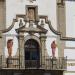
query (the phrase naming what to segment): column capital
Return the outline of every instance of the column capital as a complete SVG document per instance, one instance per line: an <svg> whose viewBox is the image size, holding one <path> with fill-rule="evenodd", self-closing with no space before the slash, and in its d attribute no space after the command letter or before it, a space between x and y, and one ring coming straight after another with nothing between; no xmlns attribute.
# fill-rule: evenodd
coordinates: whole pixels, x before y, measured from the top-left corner
<svg viewBox="0 0 75 75"><path fill-rule="evenodd" d="M65 1L63 0L57 0L57 5L65 6L63 5L65 5Z"/></svg>
<svg viewBox="0 0 75 75"><path fill-rule="evenodd" d="M40 35L40 40L42 41L46 41L47 36L45 35Z"/></svg>

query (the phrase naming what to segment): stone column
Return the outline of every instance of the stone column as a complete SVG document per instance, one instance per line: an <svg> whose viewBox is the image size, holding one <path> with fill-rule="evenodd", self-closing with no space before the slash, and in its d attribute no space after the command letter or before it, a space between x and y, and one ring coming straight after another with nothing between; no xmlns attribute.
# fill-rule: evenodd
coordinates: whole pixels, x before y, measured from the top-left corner
<svg viewBox="0 0 75 75"><path fill-rule="evenodd" d="M46 35L45 34L41 34L40 37L41 46L40 55L40 62L41 60L40 64L41 62L41 67L44 68L45 68L45 62L46 52L45 54L46 50L46 43L45 45L46 41Z"/></svg>
<svg viewBox="0 0 75 75"><path fill-rule="evenodd" d="M1 30L5 29L6 25L6 4L5 0L0 0L0 30Z"/></svg>
<svg viewBox="0 0 75 75"><path fill-rule="evenodd" d="M24 37L23 33L20 33L18 40L19 48L19 52L20 64L20 68L25 68L25 64L24 57ZM21 34L22 34L22 35L21 36Z"/></svg>
<svg viewBox="0 0 75 75"><path fill-rule="evenodd" d="M0 30L4 30L6 27L6 1L4 0L0 0ZM6 40L5 36L2 36L2 33L0 37L3 37L1 38L0 39L0 56L3 55L2 57L2 61L5 62L6 61L4 55L5 42ZM2 64L4 65L3 62Z"/></svg>
<svg viewBox="0 0 75 75"><path fill-rule="evenodd" d="M66 22L64 21L66 21L65 8L65 1L63 0L57 0L57 28L59 32L62 32L62 36L66 36ZM60 39L59 35L57 39L57 44L61 46L60 47L58 51L58 55L59 57L63 57L64 55L64 51L65 41L60 40Z"/></svg>
<svg viewBox="0 0 75 75"><path fill-rule="evenodd" d="M66 36L66 20L65 7L65 2L62 0L57 0L57 27L60 32L62 32L62 35L65 36Z"/></svg>
<svg viewBox="0 0 75 75"><path fill-rule="evenodd" d="M0 0L0 30L4 30L6 27L6 1L4 0ZM1 37L3 38L0 38L0 43L1 41L0 46L0 54L2 55L3 54L4 56L4 53L5 41L6 40L5 37Z"/></svg>

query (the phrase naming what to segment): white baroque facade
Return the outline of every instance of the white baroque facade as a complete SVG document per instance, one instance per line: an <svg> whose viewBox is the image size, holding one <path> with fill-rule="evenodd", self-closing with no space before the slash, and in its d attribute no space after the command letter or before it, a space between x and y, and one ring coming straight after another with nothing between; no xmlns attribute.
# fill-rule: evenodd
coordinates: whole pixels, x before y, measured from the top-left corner
<svg viewBox="0 0 75 75"><path fill-rule="evenodd" d="M56 58L62 57L66 57L66 55L68 59L67 62L67 69L68 70L64 71L64 75L74 75L75 73L75 64L74 66L75 61L75 57L74 52L75 54L74 48L75 50L74 44L75 38L74 33L75 35L74 26L74 12L75 2L59 0L27 0L9 0L3 1L1 0L0 5L0 16L1 14L0 23L0 30L2 38L0 40L3 43L0 43L0 49L1 47L0 53L1 53L0 55L4 55L4 59L8 58L8 56L7 43L8 39L13 39L13 46L12 57L18 56L19 54L19 49L23 51L20 51L20 55L26 56L24 54L24 46L25 42L29 39L33 39L36 40L39 45L39 50L41 47L41 54L43 55L39 57L42 58L42 64L44 64L45 59L42 57L45 56L52 57L51 43L55 40L56 44L57 44L55 56L56 56ZM31 17L31 19L29 22L28 16L28 12L31 8L34 9L34 13L33 16L35 15L36 17ZM20 56L20 62L23 64L20 67L22 66L25 67L24 58L25 57L21 58ZM20 37L18 38L19 35L23 36L20 39ZM42 25L42 26L41 27L37 25ZM42 24L42 20L43 20L43 24ZM71 69L72 67L73 69L73 70ZM41 62L41 59L40 60Z"/></svg>

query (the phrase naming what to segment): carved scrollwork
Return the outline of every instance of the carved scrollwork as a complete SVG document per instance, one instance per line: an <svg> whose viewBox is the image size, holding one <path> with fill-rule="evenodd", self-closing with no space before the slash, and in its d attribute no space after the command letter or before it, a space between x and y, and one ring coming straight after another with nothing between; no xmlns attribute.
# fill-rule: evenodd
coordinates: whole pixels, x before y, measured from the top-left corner
<svg viewBox="0 0 75 75"><path fill-rule="evenodd" d="M48 24L51 31L57 35L61 36L60 37L60 40L73 41L75 41L75 38L70 37L62 36L62 32L59 32L55 30L52 26L50 21L48 21Z"/></svg>
<svg viewBox="0 0 75 75"><path fill-rule="evenodd" d="M26 8L26 13L27 11L26 15L21 15L23 14L16 15L16 19L13 19L13 21L11 25L11 27L10 25L7 29L3 30L0 30L0 37L1 39L1 34L9 31L14 27L16 21L17 22L18 22L18 18L23 18L25 22L26 24L26 22L30 22L31 21L27 21L28 10L32 11L31 12L32 15L33 13L33 17L30 16L28 17L31 17L32 20L35 19L36 20L32 22L36 23L36 22L39 22L40 19L45 19L45 23L47 23L48 24L51 31L57 35L61 36L60 37L60 40L73 41L75 41L75 38L71 37L67 37L62 35L62 32L60 32L56 30L52 27L51 23L48 19L48 16L44 15L38 15L38 7L36 6L31 5L27 5ZM38 26L40 29L40 26L38 24L39 23L37 23L37 28ZM34 15L34 13L36 17L34 19ZM22 22L20 21L21 26L22 24ZM48 31L43 30L46 32Z"/></svg>

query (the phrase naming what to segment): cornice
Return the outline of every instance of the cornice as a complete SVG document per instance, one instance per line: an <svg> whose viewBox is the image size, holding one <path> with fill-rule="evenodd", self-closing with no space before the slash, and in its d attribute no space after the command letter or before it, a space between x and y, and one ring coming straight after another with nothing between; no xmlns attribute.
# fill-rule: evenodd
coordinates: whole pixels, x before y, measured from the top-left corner
<svg viewBox="0 0 75 75"><path fill-rule="evenodd" d="M65 6L65 1L63 0L57 0L57 5L61 7L64 6Z"/></svg>
<svg viewBox="0 0 75 75"><path fill-rule="evenodd" d="M48 19L48 16L44 15L38 15L38 18L41 19L45 19L45 23L47 23L48 24L51 31L57 35L60 36L60 40L73 41L75 41L75 38L71 37L69 37L63 36L62 32L60 32L56 30L52 27L51 23ZM10 26L6 29L4 30L0 30L0 39L2 37L1 34L4 33L8 32L9 31L14 27L16 21L17 22L18 22L18 18L23 18L25 22L26 21L27 21L26 15L18 14L17 16L16 14L16 19L13 19L13 21L11 25L12 26ZM61 4L62 5L64 3L57 3L60 5ZM46 34L47 30L42 29L45 31ZM32 7L28 5L27 7ZM4 1L5 0L0 0L0 1ZM31 6L34 7L35 7L35 6ZM39 25L38 27L40 28ZM37 7L38 6L36 6L36 7ZM38 23L38 20L37 21Z"/></svg>
<svg viewBox="0 0 75 75"><path fill-rule="evenodd" d="M6 29L0 31L3 33L5 33L9 31L14 27L16 21L17 22L18 22L18 18L25 18L25 15L18 14L17 16L16 14L16 19L13 19L13 21L11 25L12 26L10 26Z"/></svg>
<svg viewBox="0 0 75 75"><path fill-rule="evenodd" d="M62 32L59 32L55 30L52 26L50 21L48 21L48 24L51 31L57 35L58 35L60 36L60 40L69 41L75 41L75 38L71 37L67 37L62 35Z"/></svg>
<svg viewBox="0 0 75 75"><path fill-rule="evenodd" d="M0 0L0 2L5 2L5 0Z"/></svg>

